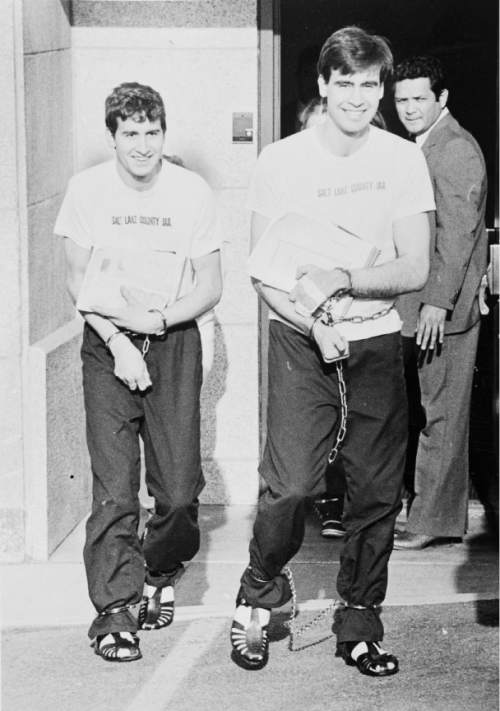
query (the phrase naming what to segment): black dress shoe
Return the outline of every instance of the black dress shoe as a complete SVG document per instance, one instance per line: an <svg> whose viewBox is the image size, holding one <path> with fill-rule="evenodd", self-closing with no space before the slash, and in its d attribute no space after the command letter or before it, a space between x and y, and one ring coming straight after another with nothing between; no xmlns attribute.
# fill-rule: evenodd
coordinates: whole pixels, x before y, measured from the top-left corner
<svg viewBox="0 0 500 711"><path fill-rule="evenodd" d="M430 544L437 539L433 536L422 534L414 534L407 531L400 531L394 538L394 549L407 550L420 550L430 545Z"/></svg>
<svg viewBox="0 0 500 711"><path fill-rule="evenodd" d="M394 549L401 550L421 550L430 545L457 543L462 542L462 539L458 537L448 537L432 536L424 534L415 534L405 531L394 536Z"/></svg>

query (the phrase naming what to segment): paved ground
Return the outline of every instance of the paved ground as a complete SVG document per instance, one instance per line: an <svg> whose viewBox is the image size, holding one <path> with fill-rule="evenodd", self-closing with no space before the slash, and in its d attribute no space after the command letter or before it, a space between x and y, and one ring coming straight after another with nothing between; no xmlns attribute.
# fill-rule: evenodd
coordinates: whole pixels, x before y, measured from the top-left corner
<svg viewBox="0 0 500 711"><path fill-rule="evenodd" d="M2 711L235 711L272 710L399 711L498 710L498 630L497 551L492 541L482 534L482 519L479 510L471 510L471 532L463 544L438 546L419 552L394 552L391 564L389 592L385 610L386 646L400 657L401 671L396 677L378 680L364 677L335 657L330 614L300 641L305 645L327 638L299 652L290 652L286 627L288 608L273 614L271 654L268 666L260 672L245 672L230 662L228 637L231 611L238 578L246 558L246 548L253 512L242 508L205 507L202 511L204 547L179 584L177 620L169 630L140 634L144 660L130 664L107 664L94 655L86 640L87 607L79 624L59 624L79 615L71 608L56 618L60 589L78 598L83 572L75 552L81 541L81 531L45 566L4 566L4 606ZM341 543L321 540L315 519L310 520L303 548L293 563L301 610L298 621L307 621L328 605L334 594L334 580ZM21 625L24 603L30 597L46 615L35 624ZM36 584L35 571L42 572L47 586ZM31 581L28 592L19 584Z"/></svg>

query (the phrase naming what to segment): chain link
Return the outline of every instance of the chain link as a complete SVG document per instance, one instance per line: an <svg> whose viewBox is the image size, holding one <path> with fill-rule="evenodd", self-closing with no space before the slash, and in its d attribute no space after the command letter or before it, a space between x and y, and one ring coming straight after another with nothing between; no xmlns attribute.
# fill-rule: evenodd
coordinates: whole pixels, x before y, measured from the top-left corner
<svg viewBox="0 0 500 711"><path fill-rule="evenodd" d="M328 463L331 464L335 461L342 443L345 438L347 430L347 399L346 386L343 374L342 360L335 363L336 366L340 399L340 421L339 428L337 432L336 440L328 455Z"/></svg>
<svg viewBox="0 0 500 711"><path fill-rule="evenodd" d="M343 603L335 599L325 608L318 613L313 619L299 627L296 622L297 610L297 594L292 572L290 568L287 566L282 570L288 580L292 596L291 600L292 604L289 620L285 624L290 631L289 648L291 652L299 652L321 643L332 637L334 633L331 633L321 639L305 644L300 647L295 646L296 640L300 639L305 633L314 627L321 621L331 614L332 618L336 608L343 605Z"/></svg>
<svg viewBox="0 0 500 711"><path fill-rule="evenodd" d="M351 317L342 317L336 318L330 313L338 299L331 296L321 307L322 312L320 319L326 326L334 326L340 323L348 322L357 324L381 318L390 313L394 306L386 307L372 314L363 316L361 315L355 315Z"/></svg>
<svg viewBox="0 0 500 711"><path fill-rule="evenodd" d="M143 357L145 357L149 350L150 344L150 340L149 335L146 335L142 345L141 352Z"/></svg>
<svg viewBox="0 0 500 711"><path fill-rule="evenodd" d="M328 456L328 463L331 465L335 460L337 456L341 445L346 436L347 420L347 401L346 386L343 374L342 361L336 361L336 367L338 380L341 410L340 415L340 423L335 443L332 448ZM323 324L332 327L340 323L346 322L355 323L362 323L366 321L375 320L386 315L393 309L392 305L367 316L363 316L343 317L335 319L332 315L330 311L337 299L334 297L330 297L321 308L322 313L319 318Z"/></svg>

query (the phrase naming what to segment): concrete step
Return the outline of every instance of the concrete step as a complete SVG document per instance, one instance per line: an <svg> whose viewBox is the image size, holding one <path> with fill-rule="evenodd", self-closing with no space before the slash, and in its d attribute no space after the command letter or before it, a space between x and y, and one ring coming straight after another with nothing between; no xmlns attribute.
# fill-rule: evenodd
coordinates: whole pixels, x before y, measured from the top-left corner
<svg viewBox="0 0 500 711"><path fill-rule="evenodd" d="M498 598L498 556L494 542L486 536L483 512L478 503L472 503L469 510L469 532L462 543L433 546L420 551L394 551L390 561L389 584L386 605L432 604ZM88 625L95 613L89 601L82 558L86 522L82 522L45 563L8 564L0 566L1 620L3 627L23 627ZM200 506L200 523L202 531L201 550L190 564L177 589L176 619L181 620L231 615L241 573L248 560L247 550L256 508L248 506L213 506ZM296 582L301 609L319 609L327 605L336 597L335 582L342 542L338 540L324 540L319 534L319 522L312 514L307 522L304 544L291 564Z"/></svg>

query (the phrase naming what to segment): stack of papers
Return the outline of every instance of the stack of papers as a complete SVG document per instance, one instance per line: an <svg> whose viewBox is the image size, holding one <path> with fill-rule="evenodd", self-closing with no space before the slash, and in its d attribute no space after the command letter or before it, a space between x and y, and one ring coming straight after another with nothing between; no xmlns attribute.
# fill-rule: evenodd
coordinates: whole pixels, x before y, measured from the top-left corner
<svg viewBox="0 0 500 711"><path fill-rule="evenodd" d="M178 297L184 273L186 258L172 251L151 250L144 252L106 247L93 248L77 301L77 308L82 311L104 314L127 305L120 289L124 287L134 290L134 294L146 308L163 308Z"/></svg>
<svg viewBox="0 0 500 711"><path fill-rule="evenodd" d="M380 253L374 245L362 239L338 225L314 219L299 213L287 213L270 223L252 252L248 261L248 269L250 276L269 286L289 293L297 282L297 268L306 265L313 265L329 271L338 266L347 269L368 267L373 265ZM343 297L335 302L335 317L341 317L346 313L352 302L352 297Z"/></svg>

